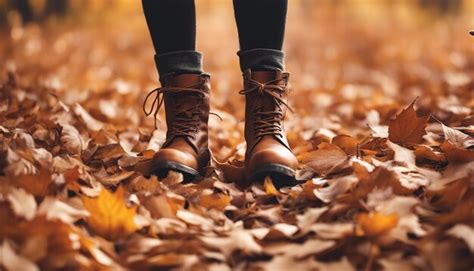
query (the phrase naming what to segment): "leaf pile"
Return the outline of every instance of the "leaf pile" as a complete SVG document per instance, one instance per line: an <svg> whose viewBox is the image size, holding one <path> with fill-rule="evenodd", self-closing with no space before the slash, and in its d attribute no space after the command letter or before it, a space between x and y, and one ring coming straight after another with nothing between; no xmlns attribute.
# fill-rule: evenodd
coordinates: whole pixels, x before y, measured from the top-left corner
<svg viewBox="0 0 474 271"><path fill-rule="evenodd" d="M139 10L134 10L124 21L102 19L92 25L23 25L13 22L0 43L2 82L0 94L0 267L9 270L149 270L154 269L231 270L471 270L474 265L474 45L474 41L450 30L468 22L468 17L462 16L431 25L431 31L424 31L425 22L397 15L379 18L368 24L356 13L339 12L335 9L294 5L289 18L287 41L288 69L293 72L291 102L297 114L288 116L286 125L290 142L300 162L297 186L277 188L270 178L242 190L232 182L242 180L242 161L245 148L243 137L243 101L237 94L241 84L236 59L228 49L236 47L232 21L213 22L223 14L213 10L201 19L204 27L201 46L214 79L212 109L224 119L210 119L211 146L216 160L204 179L196 183L184 183L182 175L172 172L161 181L151 175L150 159L164 141L165 127L161 114L158 130L140 111L146 90L156 86L151 44ZM228 7L218 11L230 16L232 11ZM338 10L354 10L347 3ZM406 10L412 15L420 11L412 7ZM210 35L222 35L217 44ZM391 31L382 31L388 24Z"/></svg>

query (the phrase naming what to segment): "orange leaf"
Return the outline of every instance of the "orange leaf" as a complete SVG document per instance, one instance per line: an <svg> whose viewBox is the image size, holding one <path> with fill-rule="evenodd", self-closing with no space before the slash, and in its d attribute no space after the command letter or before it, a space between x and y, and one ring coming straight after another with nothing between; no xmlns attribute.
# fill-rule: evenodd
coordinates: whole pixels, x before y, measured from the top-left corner
<svg viewBox="0 0 474 271"><path fill-rule="evenodd" d="M121 185L113 194L106 189L102 189L98 197L94 198L90 198L82 195L82 200L86 209L91 213L87 220L87 223L91 229L98 234L110 240L114 240L132 233L137 229L134 220L136 213L136 206L131 208L127 207L124 201L124 190Z"/></svg>
<svg viewBox="0 0 474 271"><path fill-rule="evenodd" d="M204 192L201 196L199 201L200 205L206 208L212 208L223 211L229 204L231 200L230 196L222 193L212 193L204 194Z"/></svg>
<svg viewBox="0 0 474 271"><path fill-rule="evenodd" d="M418 144L422 142L422 136L426 134L425 129L427 125L427 117L417 117L414 108L415 99L411 104L398 115L397 115L395 119L391 120L389 124L389 137L390 141L400 144L409 143L414 144Z"/></svg>
<svg viewBox="0 0 474 271"><path fill-rule="evenodd" d="M374 237L388 232L393 228L397 226L398 222L398 214L390 214L386 215L378 212L372 212L370 213L363 213L358 215L356 219L358 225L358 229L361 230L364 235Z"/></svg>
<svg viewBox="0 0 474 271"><path fill-rule="evenodd" d="M315 185L312 180L307 180L302 186L302 190L303 188L302 194L305 198L307 200L311 200L309 201L316 200L317 200L317 198L314 193L314 189L319 186Z"/></svg>
<svg viewBox="0 0 474 271"><path fill-rule="evenodd" d="M74 166L76 167L67 170L63 173L65 181L66 181L66 187L70 190L77 192L81 191L80 190L80 184L76 181L78 180L80 176L79 168L78 166Z"/></svg>
<svg viewBox="0 0 474 271"><path fill-rule="evenodd" d="M266 177L264 181L264 188L267 195L276 196L280 195L279 191L277 190L272 182L271 178L270 177Z"/></svg>
<svg viewBox="0 0 474 271"><path fill-rule="evenodd" d="M418 146L417 146L414 152L416 156L416 160L427 160L437 162L444 162L447 160L446 159L442 153L438 153L434 151L429 147L422 145Z"/></svg>

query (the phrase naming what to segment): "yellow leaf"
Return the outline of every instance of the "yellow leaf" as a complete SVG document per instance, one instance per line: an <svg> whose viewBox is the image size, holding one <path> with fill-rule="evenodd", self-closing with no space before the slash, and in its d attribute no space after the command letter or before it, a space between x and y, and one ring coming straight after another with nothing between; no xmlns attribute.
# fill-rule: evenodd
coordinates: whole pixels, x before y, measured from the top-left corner
<svg viewBox="0 0 474 271"><path fill-rule="evenodd" d="M124 201L124 191L121 185L113 194L106 189L102 189L98 197L94 198L90 198L82 195L82 200L86 209L91 213L87 220L87 223L90 228L99 235L105 238L112 240L122 237L134 232L136 230L136 226L134 220L136 213L136 206L131 208L127 207Z"/></svg>
<svg viewBox="0 0 474 271"><path fill-rule="evenodd" d="M205 194L203 193L200 197L199 201L200 205L206 208L213 208L221 211L225 209L230 202L231 200L230 196L222 193L209 193Z"/></svg>
<svg viewBox="0 0 474 271"><path fill-rule="evenodd" d="M270 177L266 177L264 181L264 188L267 195L277 196L281 194L279 192L274 186Z"/></svg>
<svg viewBox="0 0 474 271"><path fill-rule="evenodd" d="M356 219L358 225L358 229L362 231L363 234L367 236L371 236L375 237L388 232L393 228L397 226L398 222L398 215L393 213L387 215L377 212L372 212L370 213L363 213L358 215Z"/></svg>

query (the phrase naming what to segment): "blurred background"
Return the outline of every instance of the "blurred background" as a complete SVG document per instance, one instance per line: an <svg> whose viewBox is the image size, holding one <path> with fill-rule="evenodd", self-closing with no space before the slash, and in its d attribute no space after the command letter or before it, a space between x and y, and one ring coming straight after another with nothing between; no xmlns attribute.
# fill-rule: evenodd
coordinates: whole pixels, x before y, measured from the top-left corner
<svg viewBox="0 0 474 271"><path fill-rule="evenodd" d="M288 128L311 133L320 128L336 130L349 134L366 133L368 114L375 111L381 123L385 123L403 106L420 97L417 103L421 112L430 112L442 120L455 126L472 113L474 106L474 38L467 33L474 28L474 0L290 0L285 46L293 93L290 97L296 114L288 116ZM141 104L147 92L157 86L157 75L153 60L154 52L142 12L141 0L0 0L0 78L3 82L10 72L25 84L50 89L66 103L81 103L95 118L110 123L117 129L129 127L153 127L153 121L141 113ZM213 75L213 91L212 108L226 119L217 139L231 150L242 139L243 100L237 94L241 87L241 77L237 60L238 42L231 0L196 0L198 22L197 27L198 50L204 53L204 68Z"/></svg>
<svg viewBox="0 0 474 271"><path fill-rule="evenodd" d="M0 3L2 18L2 23L6 22L6 14L14 10L19 12L24 22L41 21L53 16L61 16L84 13L97 15L97 13L113 13L120 9L131 10L137 10L132 6L136 6L138 1L130 0L110 0L106 1L90 0L2 0ZM388 8L400 5L405 5L445 15L451 14L452 15L459 14L464 9L472 9L473 2L468 0L384 0L377 1L375 0L355 0L351 1L343 0L292 0L290 5L301 6L312 9L315 5L328 4L338 7L350 5L356 12L360 12L360 4L364 5L363 10L374 8L377 9L384 6ZM202 5L208 8L216 4L220 5L230 1L224 0L197 0Z"/></svg>

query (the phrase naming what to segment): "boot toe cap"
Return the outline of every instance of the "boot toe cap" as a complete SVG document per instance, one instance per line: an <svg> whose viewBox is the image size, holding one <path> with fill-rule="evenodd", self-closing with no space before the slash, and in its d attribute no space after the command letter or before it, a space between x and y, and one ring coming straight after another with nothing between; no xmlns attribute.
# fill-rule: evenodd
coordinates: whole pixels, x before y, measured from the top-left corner
<svg viewBox="0 0 474 271"><path fill-rule="evenodd" d="M198 162L195 156L189 153L181 151L177 149L169 148L165 148L158 151L153 158L153 165L156 167L168 163L172 163L179 164L192 169L196 171L198 170Z"/></svg>
<svg viewBox="0 0 474 271"><path fill-rule="evenodd" d="M248 167L250 171L254 171L261 167L269 165L280 165L288 168L294 170L298 167L298 162L296 158L290 150L283 146L279 145L270 148L266 148L261 150L257 150L252 154L249 162L248 163Z"/></svg>

